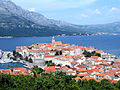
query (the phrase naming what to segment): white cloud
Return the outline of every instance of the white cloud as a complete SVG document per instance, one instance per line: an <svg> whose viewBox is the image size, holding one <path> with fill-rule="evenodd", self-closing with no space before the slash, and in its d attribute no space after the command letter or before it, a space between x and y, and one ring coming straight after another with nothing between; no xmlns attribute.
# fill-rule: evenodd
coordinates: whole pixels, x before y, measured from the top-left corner
<svg viewBox="0 0 120 90"><path fill-rule="evenodd" d="M120 9L115 7L112 7L110 10L110 12L119 11Z"/></svg>
<svg viewBox="0 0 120 90"><path fill-rule="evenodd" d="M95 13L101 15L102 13L97 9L96 8Z"/></svg>
<svg viewBox="0 0 120 90"><path fill-rule="evenodd" d="M80 14L80 17L86 18L90 17L88 15L84 14Z"/></svg>
<svg viewBox="0 0 120 90"><path fill-rule="evenodd" d="M35 8L29 8L28 10L32 12L36 11L35 10Z"/></svg>

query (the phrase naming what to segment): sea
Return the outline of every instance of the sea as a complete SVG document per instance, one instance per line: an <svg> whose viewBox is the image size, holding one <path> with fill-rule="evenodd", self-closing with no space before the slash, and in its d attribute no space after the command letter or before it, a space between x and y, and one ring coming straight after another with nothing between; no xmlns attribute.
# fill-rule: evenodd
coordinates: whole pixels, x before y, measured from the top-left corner
<svg viewBox="0 0 120 90"><path fill-rule="evenodd" d="M104 52L116 55L118 57L120 57L120 35L96 35L92 36L93 35L89 36L61 36L57 37L56 35L55 40L58 41L62 41L63 44L69 44L73 45L71 44L82 46L92 46L99 49L104 51ZM16 46L29 46L33 44L40 43L51 43L52 39L52 37L17 37L15 38L0 38L0 50L7 51L12 51L16 49ZM5 64L0 64L0 69L6 69L10 68L7 66L11 66L11 65L15 67L15 66L19 67L23 67L23 64L19 63L9 63Z"/></svg>
<svg viewBox="0 0 120 90"><path fill-rule="evenodd" d="M92 46L99 49L104 51L104 52L113 54L117 56L120 56L120 35L96 35L92 36L92 35L90 36L66 36L62 37L64 36L55 37L55 40L58 41L62 41L63 44L71 44L71 45L73 44L81 46ZM52 37L18 37L16 38L0 38L0 50L7 51L12 51L16 49L16 46L29 46L33 44L40 43L51 43L52 39Z"/></svg>

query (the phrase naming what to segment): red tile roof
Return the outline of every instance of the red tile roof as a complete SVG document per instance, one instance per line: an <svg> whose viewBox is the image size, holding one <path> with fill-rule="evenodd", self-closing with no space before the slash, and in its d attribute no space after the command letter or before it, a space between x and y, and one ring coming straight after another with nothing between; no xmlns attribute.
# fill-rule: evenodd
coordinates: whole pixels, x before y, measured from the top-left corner
<svg viewBox="0 0 120 90"><path fill-rule="evenodd" d="M77 64L77 67L82 68L87 68L84 66L79 64L78 66Z"/></svg>
<svg viewBox="0 0 120 90"><path fill-rule="evenodd" d="M118 83L118 81L116 80L110 80L111 83Z"/></svg>
<svg viewBox="0 0 120 90"><path fill-rule="evenodd" d="M88 76L88 74L77 74L77 76Z"/></svg>
<svg viewBox="0 0 120 90"><path fill-rule="evenodd" d="M86 70L79 68L81 69L76 69L76 71L81 72L85 72Z"/></svg>
<svg viewBox="0 0 120 90"><path fill-rule="evenodd" d="M95 75L98 76L104 77L106 74L100 73Z"/></svg>
<svg viewBox="0 0 120 90"><path fill-rule="evenodd" d="M100 57L96 56L91 56L91 58L95 58L98 59Z"/></svg>
<svg viewBox="0 0 120 90"><path fill-rule="evenodd" d="M92 77L83 77L82 80L86 79L87 80L89 81L90 79L94 79L95 81L100 82L100 81Z"/></svg>
<svg viewBox="0 0 120 90"><path fill-rule="evenodd" d="M99 72L101 70L99 69L91 69L92 71Z"/></svg>
<svg viewBox="0 0 120 90"><path fill-rule="evenodd" d="M102 65L109 66L112 65L106 62L104 62L102 63L100 64Z"/></svg>
<svg viewBox="0 0 120 90"><path fill-rule="evenodd" d="M55 72L56 68L55 70L55 66L52 66L44 68L45 69L45 73Z"/></svg>
<svg viewBox="0 0 120 90"><path fill-rule="evenodd" d="M4 74L17 75L29 75L26 69L27 68L14 68L12 73L11 70L12 69L7 69L1 71L3 71L3 75Z"/></svg>
<svg viewBox="0 0 120 90"><path fill-rule="evenodd" d="M22 50L20 49L16 49L16 52L22 52Z"/></svg>
<svg viewBox="0 0 120 90"><path fill-rule="evenodd" d="M73 71L67 71L67 73L76 73Z"/></svg>
<svg viewBox="0 0 120 90"><path fill-rule="evenodd" d="M76 77L75 80L81 80L81 78L80 77Z"/></svg>
<svg viewBox="0 0 120 90"><path fill-rule="evenodd" d="M53 57L55 57L55 55L45 55L46 58Z"/></svg>

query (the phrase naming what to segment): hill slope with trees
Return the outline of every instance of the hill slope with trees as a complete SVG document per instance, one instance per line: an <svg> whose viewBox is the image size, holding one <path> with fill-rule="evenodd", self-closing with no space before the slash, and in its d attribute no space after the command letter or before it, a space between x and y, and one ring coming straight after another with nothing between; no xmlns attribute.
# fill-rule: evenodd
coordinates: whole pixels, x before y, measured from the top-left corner
<svg viewBox="0 0 120 90"><path fill-rule="evenodd" d="M0 89L3 90L21 90L19 89L24 90L22 89L27 90L119 90L120 88L120 82L116 83L112 83L108 80L104 79L100 82L98 82L94 80L90 79L92 80L86 81L88 80L84 80L80 81L82 80L75 81L75 76L69 76L62 72L56 72L56 74L53 73L47 74L42 73L42 74L37 77L28 76L24 76L22 75L16 76L6 75L0 74Z"/></svg>

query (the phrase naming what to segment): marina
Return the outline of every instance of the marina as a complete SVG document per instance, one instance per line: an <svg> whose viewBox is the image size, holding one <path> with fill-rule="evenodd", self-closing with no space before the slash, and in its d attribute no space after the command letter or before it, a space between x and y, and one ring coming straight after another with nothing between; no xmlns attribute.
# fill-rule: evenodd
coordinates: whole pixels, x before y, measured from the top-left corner
<svg viewBox="0 0 120 90"><path fill-rule="evenodd" d="M12 56L12 52L4 51L5 52L1 51L2 52L0 56L1 56L0 61L0 63L9 63L14 61L9 57Z"/></svg>
<svg viewBox="0 0 120 90"><path fill-rule="evenodd" d="M0 69L10 69L11 65L12 66L15 68L19 68L24 67L24 64L18 62L16 63L11 62L9 63L0 63ZM27 69L28 69L28 68L27 67Z"/></svg>
<svg viewBox="0 0 120 90"><path fill-rule="evenodd" d="M1 58L0 59L0 69L10 69L11 65L12 66L15 68L19 68L24 67L28 69L28 67L25 63L24 61L20 60L19 61L11 59L10 57L12 57L12 52L6 51L2 51L1 49L0 54Z"/></svg>

